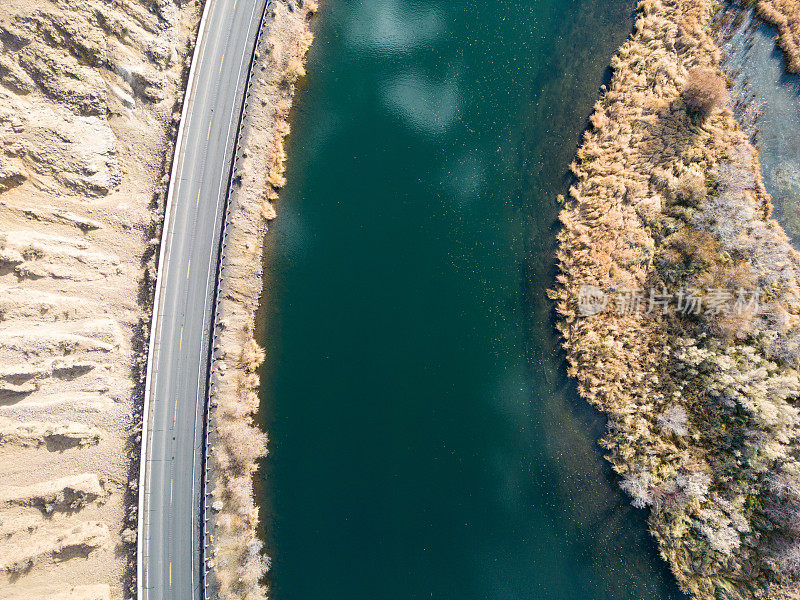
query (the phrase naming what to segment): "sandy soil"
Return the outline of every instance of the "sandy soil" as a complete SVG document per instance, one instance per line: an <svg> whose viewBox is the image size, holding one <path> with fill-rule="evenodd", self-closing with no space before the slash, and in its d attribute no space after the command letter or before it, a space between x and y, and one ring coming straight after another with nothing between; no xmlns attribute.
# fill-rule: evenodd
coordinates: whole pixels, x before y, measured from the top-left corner
<svg viewBox="0 0 800 600"><path fill-rule="evenodd" d="M2 0L0 16L0 599L122 599L130 583L134 537L138 428L143 352L165 178L190 47L200 8L195 2L126 0L111 3L104 0Z"/></svg>
<svg viewBox="0 0 800 600"><path fill-rule="evenodd" d="M269 559L262 554L262 545L258 538L259 514L253 495L253 478L259 460L267 452L267 436L253 424L253 416L259 409L259 368L265 357L254 338L255 314L261 301L263 243L269 221L277 217L275 202L284 183L284 139L289 133L288 120L297 78L304 75L304 60L313 37L309 29L309 21L316 10L316 2L277 2L269 16L259 49L250 105L235 179L238 183L232 196L227 234L228 248L223 260L223 274L214 343L219 346L213 368L212 433L212 547L208 563L223 600L265 598L268 591L259 581L269 567Z"/></svg>

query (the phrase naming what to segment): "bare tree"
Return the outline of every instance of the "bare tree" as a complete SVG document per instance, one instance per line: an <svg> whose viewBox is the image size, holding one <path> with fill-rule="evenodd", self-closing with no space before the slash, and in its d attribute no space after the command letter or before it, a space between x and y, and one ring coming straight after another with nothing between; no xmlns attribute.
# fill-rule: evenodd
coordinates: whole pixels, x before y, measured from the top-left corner
<svg viewBox="0 0 800 600"><path fill-rule="evenodd" d="M785 572L796 577L800 575L800 543L796 542L788 543L775 554L774 558L780 568Z"/></svg>
<svg viewBox="0 0 800 600"><path fill-rule="evenodd" d="M637 508L641 509L652 504L654 500L650 484L651 480L651 474L644 472L638 473L629 473L620 484L620 487L632 497L632 505Z"/></svg>
<svg viewBox="0 0 800 600"><path fill-rule="evenodd" d="M672 405L667 408L665 412L661 414L657 417L657 422L662 429L669 431L678 436L685 436L688 432L688 416L686 411L682 406Z"/></svg>

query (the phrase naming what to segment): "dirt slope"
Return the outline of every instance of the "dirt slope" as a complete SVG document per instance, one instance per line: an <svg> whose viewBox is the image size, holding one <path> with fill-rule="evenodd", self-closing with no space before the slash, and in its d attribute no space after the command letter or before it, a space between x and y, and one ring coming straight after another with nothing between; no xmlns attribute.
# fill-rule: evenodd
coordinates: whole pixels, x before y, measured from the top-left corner
<svg viewBox="0 0 800 600"><path fill-rule="evenodd" d="M121 599L129 581L134 537L130 529L136 497L135 480L138 457L138 407L153 263L162 212L165 166L171 158L171 145L189 51L201 7L193 2L132 0L4 0L0 5L0 598Z"/></svg>

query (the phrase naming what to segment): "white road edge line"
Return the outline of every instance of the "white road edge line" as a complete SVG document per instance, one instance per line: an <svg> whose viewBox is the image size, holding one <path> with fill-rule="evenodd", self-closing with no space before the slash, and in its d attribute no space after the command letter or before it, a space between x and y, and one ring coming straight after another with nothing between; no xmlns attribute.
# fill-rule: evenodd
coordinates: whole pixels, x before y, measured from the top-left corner
<svg viewBox="0 0 800 600"><path fill-rule="evenodd" d="M215 0L206 0L199 26L183 102L181 119L177 134L165 207L165 215L162 228L156 283L156 287L151 322L142 416L141 446L137 527L137 600L146 600L146 588L144 584L144 520L147 516L145 510L146 487L148 470L147 465L149 437L150 398L152 392L153 364L159 320L159 310L161 301L163 277L168 237L171 229L172 205L178 168L176 168L182 154L180 150L182 145L186 118L193 97L198 59L201 50L204 46L204 38L207 19Z"/></svg>

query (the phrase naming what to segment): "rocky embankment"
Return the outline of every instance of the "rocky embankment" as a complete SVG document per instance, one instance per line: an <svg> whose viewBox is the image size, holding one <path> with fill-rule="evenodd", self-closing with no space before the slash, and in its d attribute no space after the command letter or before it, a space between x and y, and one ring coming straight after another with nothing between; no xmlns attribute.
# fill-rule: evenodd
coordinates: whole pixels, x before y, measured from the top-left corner
<svg viewBox="0 0 800 600"><path fill-rule="evenodd" d="M269 222L277 217L275 203L284 184L284 140L290 131L288 121L297 79L304 74L304 62L313 38L308 23L317 9L315 1L272 2L258 51L250 102L242 136L242 144L234 175L227 230L214 343L215 349L212 378L210 489L212 518L210 526L211 544L206 563L223 600L256 600L265 598L268 590L261 581L269 566L269 558L263 555L259 532L261 525L252 482L259 462L267 454L267 437L252 420L259 409L259 371L265 357L255 338L255 316L260 304L263 285L262 272L263 245Z"/></svg>
<svg viewBox="0 0 800 600"><path fill-rule="evenodd" d="M0 599L122 599L132 583L135 543L139 418L146 332L166 179L187 65L200 10L199 3L176 0L74 0L4 0L0 5Z"/></svg>
<svg viewBox="0 0 800 600"><path fill-rule="evenodd" d="M635 32L613 60L613 79L597 105L573 168L577 180L562 210L558 257L561 271L554 292L571 375L576 377L580 393L608 416L608 430L601 443L635 505L650 510L649 525L682 588L697 599L787 599L800 597L800 377L800 258L771 214L771 201L762 184L757 154L734 118L719 67L720 55L710 28L716 3L704 0L643 0L639 5Z"/></svg>

